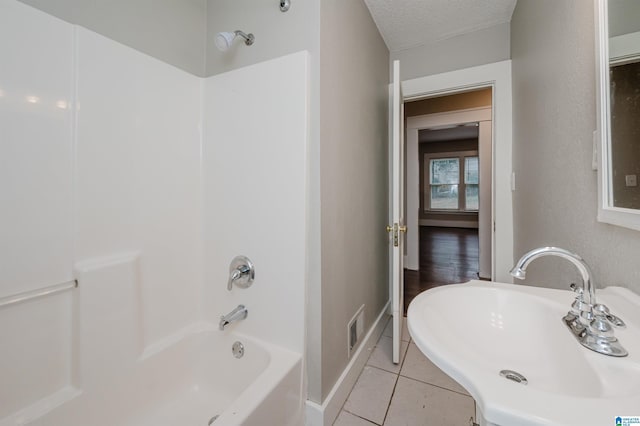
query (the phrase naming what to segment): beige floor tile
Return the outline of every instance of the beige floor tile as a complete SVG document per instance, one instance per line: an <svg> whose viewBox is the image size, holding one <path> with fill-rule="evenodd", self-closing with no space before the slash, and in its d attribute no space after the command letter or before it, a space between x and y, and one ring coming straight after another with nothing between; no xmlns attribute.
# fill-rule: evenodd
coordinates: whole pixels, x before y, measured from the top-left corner
<svg viewBox="0 0 640 426"><path fill-rule="evenodd" d="M369 366L365 366L362 372L344 405L344 410L378 424L382 424L390 401L392 396L394 387L398 376L383 370Z"/></svg>
<svg viewBox="0 0 640 426"><path fill-rule="evenodd" d="M410 335L408 331L407 323L407 319L408 318L404 317L402 327L402 333L401 340L407 342L411 341L410 340ZM384 336L391 337L393 336L392 331L392 319L391 316L387 324L383 333Z"/></svg>
<svg viewBox="0 0 640 426"><path fill-rule="evenodd" d="M392 346L393 342L392 338L382 335L367 362L367 365L375 367L397 374L400 372L403 360L408 347L409 343L404 341L400 341L400 363L395 365L392 361Z"/></svg>
<svg viewBox="0 0 640 426"><path fill-rule="evenodd" d="M375 424L368 421L352 414L343 410L341 411L333 425L334 426L374 426Z"/></svg>
<svg viewBox="0 0 640 426"><path fill-rule="evenodd" d="M400 376L383 426L423 426L468 425L470 417L474 417L474 402L471 397Z"/></svg>
<svg viewBox="0 0 640 426"><path fill-rule="evenodd" d="M465 389L430 361L412 341L409 345L400 374L406 377L421 381L467 395L469 395Z"/></svg>

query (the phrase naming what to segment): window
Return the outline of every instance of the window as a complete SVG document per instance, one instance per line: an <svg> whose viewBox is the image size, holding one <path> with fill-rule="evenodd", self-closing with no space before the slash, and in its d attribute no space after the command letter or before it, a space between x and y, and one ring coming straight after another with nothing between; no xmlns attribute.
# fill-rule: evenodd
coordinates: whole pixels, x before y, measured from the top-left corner
<svg viewBox="0 0 640 426"><path fill-rule="evenodd" d="M465 210L472 211L477 211L479 207L479 159L476 155L472 157L465 157L464 175L465 191Z"/></svg>
<svg viewBox="0 0 640 426"><path fill-rule="evenodd" d="M425 187L425 210L464 211L478 211L479 207L479 158L476 152L464 152L444 154L437 156L433 154L427 154L425 163L428 176Z"/></svg>
<svg viewBox="0 0 640 426"><path fill-rule="evenodd" d="M459 210L459 204L458 193L460 169L458 158L443 158L439 159L432 159L430 162L430 185L431 189L430 194L430 203L431 209L454 210Z"/></svg>

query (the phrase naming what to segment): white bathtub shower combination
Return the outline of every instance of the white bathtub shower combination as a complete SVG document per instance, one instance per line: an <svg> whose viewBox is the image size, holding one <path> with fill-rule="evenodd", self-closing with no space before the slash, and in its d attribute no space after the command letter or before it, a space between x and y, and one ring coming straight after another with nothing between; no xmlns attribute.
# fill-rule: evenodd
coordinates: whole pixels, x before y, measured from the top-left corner
<svg viewBox="0 0 640 426"><path fill-rule="evenodd" d="M301 363L300 355L276 346L236 333L222 334L205 322L184 330L179 340L146 355L137 361L132 369L119 377L109 377L94 388L80 391L70 388L56 396L58 400L42 401L3 421L2 425L26 424L33 425L152 426L211 425L300 425L300 408L299 404ZM231 347L236 340L244 344L245 354L240 360L232 356Z"/></svg>
<svg viewBox="0 0 640 426"><path fill-rule="evenodd" d="M222 331L217 324L206 321L195 322L149 345L143 346L144 331L140 295L140 273L142 260L139 252L78 263L75 272L80 286L72 292L52 297L70 298L72 345L70 382L55 392L31 403L0 420L0 425L67 426L147 426L205 425L216 416L215 425L299 425L302 421L302 356L298 353L239 332L243 323L231 323ZM243 345L242 357L236 357L231 348L236 341ZM26 301L22 309L39 309L37 303ZM3 390L11 392L3 383Z"/></svg>
<svg viewBox="0 0 640 426"><path fill-rule="evenodd" d="M0 298L76 279L77 288L0 308L0 426L30 425L45 426L181 426L214 425L301 425L306 394L303 384L307 136L307 52L301 52L206 79L196 77L90 31L65 22L13 0L0 0L0 183L5 218L0 225ZM228 265L236 255L249 256L257 270L252 288L227 291ZM218 331L218 319L240 304L247 306L249 317ZM235 358L231 348L236 340L244 344L244 357ZM280 111L286 110L290 124L282 127ZM288 232L273 224L286 220Z"/></svg>

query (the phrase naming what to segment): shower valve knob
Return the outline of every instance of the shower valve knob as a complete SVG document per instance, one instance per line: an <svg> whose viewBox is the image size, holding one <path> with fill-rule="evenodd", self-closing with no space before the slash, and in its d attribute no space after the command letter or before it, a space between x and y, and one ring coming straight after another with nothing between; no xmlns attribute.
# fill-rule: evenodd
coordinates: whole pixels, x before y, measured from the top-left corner
<svg viewBox="0 0 640 426"><path fill-rule="evenodd" d="M255 269L253 264L246 256L236 256L232 261L229 268L229 277L227 285L227 289L231 291L234 284L243 289L251 286L255 277Z"/></svg>

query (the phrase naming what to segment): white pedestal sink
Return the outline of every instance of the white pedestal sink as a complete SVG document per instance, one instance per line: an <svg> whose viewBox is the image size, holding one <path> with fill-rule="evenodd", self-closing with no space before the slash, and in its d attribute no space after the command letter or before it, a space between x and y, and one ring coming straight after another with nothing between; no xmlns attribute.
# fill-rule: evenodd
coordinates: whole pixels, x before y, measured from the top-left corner
<svg viewBox="0 0 640 426"><path fill-rule="evenodd" d="M629 353L628 357L618 358L599 354L581 346L562 321L576 295L572 292L520 285L478 281L439 287L423 292L413 300L408 309L408 328L415 343L428 358L468 390L475 399L482 414L481 424L508 426L549 425L615 425L616 416L640 416L640 297L626 288L612 287L597 291L598 301L605 304L628 324L626 329L616 329L615 334ZM509 379L500 375L501 370L512 370L526 377L528 384L518 383L516 378Z"/></svg>

